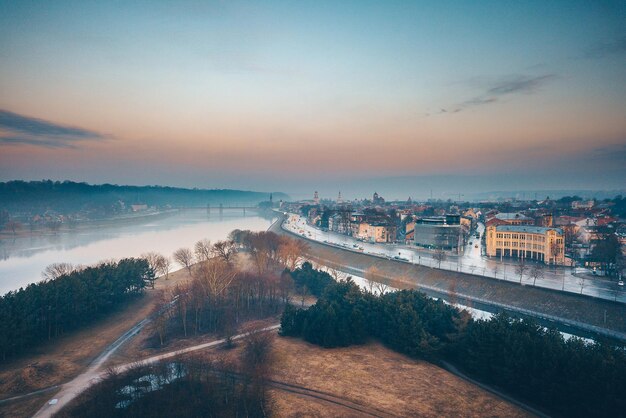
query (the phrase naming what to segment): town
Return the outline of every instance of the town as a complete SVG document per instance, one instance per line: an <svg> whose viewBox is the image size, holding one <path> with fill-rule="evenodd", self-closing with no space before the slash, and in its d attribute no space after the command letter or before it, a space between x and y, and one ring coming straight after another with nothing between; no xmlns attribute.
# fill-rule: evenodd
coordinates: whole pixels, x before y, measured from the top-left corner
<svg viewBox="0 0 626 418"><path fill-rule="evenodd" d="M446 256L475 263L473 269L478 271L480 260L514 261L519 265L526 262L567 269L580 275L596 276L614 280L619 286L623 286L622 278L626 257L626 225L624 221L626 199L619 196L601 201L587 200L574 196L552 200L548 197L542 200L513 200L470 202L431 200L417 202L409 198L405 201L387 201L375 191L371 199L345 201L339 193L336 199L321 199L316 191L312 199L293 203L279 202L280 210L303 217L307 225L317 228L320 239L328 243L323 232L347 236L364 243L388 244L394 248L411 248L420 250L440 261ZM312 237L314 231L299 228L295 216L291 221L299 234ZM355 249L364 251L363 245L351 244ZM401 253L391 257L408 261Z"/></svg>

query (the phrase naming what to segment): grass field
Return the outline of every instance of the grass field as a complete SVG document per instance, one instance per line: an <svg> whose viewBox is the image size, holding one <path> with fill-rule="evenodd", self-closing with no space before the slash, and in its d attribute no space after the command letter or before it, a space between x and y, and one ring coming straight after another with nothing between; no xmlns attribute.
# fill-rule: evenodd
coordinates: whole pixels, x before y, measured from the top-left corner
<svg viewBox="0 0 626 418"><path fill-rule="evenodd" d="M312 389L327 392L356 403L369 406L396 416L419 417L531 417L527 412L436 366L426 362L414 360L392 351L377 343L354 347L333 349L324 349L296 339L280 337L275 340L275 349L279 360L274 379L283 382L292 383ZM359 414L345 410L339 414L339 407L319 402L279 391L273 391L275 406L279 416L291 417L342 416L359 416Z"/></svg>

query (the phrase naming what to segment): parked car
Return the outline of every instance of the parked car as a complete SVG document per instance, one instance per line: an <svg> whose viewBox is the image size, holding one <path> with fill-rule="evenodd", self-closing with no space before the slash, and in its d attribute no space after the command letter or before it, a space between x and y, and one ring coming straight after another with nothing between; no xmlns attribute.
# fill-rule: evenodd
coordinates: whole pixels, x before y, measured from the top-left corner
<svg viewBox="0 0 626 418"><path fill-rule="evenodd" d="M619 286L624 286L624 282L623 280L619 280L618 283Z"/></svg>

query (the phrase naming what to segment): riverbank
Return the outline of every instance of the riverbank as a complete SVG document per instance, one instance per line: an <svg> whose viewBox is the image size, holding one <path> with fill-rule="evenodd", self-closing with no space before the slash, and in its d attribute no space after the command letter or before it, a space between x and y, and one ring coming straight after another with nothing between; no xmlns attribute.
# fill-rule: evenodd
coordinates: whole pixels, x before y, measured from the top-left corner
<svg viewBox="0 0 626 418"><path fill-rule="evenodd" d="M416 288L423 291L432 290L436 291L439 297L458 300L460 295L465 296L465 302L470 308L473 300L478 300L484 303L491 303L495 308L507 306L513 311L525 312L529 316L542 317L552 319L562 319L565 323L578 324L591 330L595 327L608 330L612 333L618 333L618 339L626 339L626 304L530 286L523 286L516 282L509 282L466 273L461 273L422 266L351 251L310 240L282 229L279 222L275 222L269 229L278 234L290 236L305 241L309 248L307 255L322 264L334 264L338 267L348 266L361 276L371 267L376 267L380 275L394 282L399 288Z"/></svg>
<svg viewBox="0 0 626 418"><path fill-rule="evenodd" d="M75 232L106 227L127 225L166 218L179 212L179 209L168 210L116 217L101 219L80 221L73 225L63 224L58 229L52 230L50 228L40 227L32 229L25 226L15 232L4 230L0 231L0 240L9 240L18 238L31 237L54 236L62 233Z"/></svg>

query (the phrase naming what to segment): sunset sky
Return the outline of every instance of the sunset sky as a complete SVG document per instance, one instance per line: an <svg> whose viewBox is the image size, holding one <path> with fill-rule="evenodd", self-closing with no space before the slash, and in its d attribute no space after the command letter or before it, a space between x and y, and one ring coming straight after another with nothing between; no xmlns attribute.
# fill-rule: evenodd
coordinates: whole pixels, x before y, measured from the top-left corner
<svg viewBox="0 0 626 418"><path fill-rule="evenodd" d="M154 184L206 188L235 188L284 191L296 196L318 189L333 195L340 189L349 197L375 183L392 194L418 196L434 186L438 192L551 189L626 189L626 2L602 1L443 1L423 2L395 1L123 2L58 1L0 1L0 180L45 178L119 184ZM398 180L407 185L406 194L390 186Z"/></svg>

